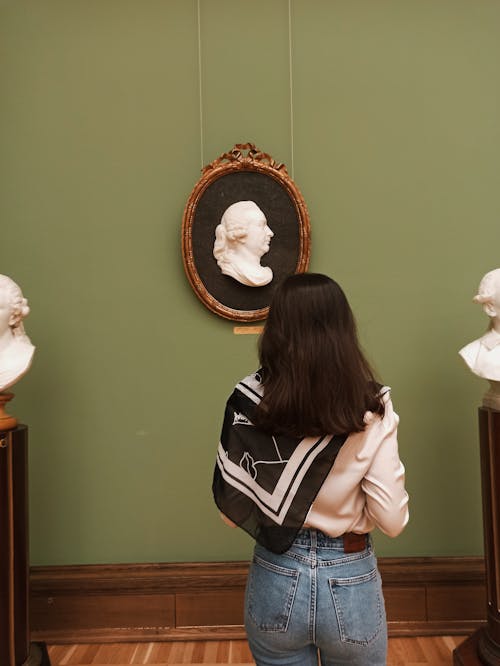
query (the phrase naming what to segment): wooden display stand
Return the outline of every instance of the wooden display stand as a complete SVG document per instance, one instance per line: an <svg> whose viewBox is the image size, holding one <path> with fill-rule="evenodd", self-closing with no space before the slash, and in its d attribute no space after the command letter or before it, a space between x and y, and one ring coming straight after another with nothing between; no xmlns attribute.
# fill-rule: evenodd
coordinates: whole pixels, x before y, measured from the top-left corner
<svg viewBox="0 0 500 666"><path fill-rule="evenodd" d="M485 627L478 630L453 652L454 666L500 666L500 411L481 406L479 410L479 425L484 539L487 589L487 623Z"/></svg>
<svg viewBox="0 0 500 666"><path fill-rule="evenodd" d="M28 600L29 596L28 500L28 444L27 427L23 425L15 426L8 430L0 429L0 637L0 666L38 666L49 663L45 647L30 643L29 616ZM5 429L5 422L0 425Z"/></svg>

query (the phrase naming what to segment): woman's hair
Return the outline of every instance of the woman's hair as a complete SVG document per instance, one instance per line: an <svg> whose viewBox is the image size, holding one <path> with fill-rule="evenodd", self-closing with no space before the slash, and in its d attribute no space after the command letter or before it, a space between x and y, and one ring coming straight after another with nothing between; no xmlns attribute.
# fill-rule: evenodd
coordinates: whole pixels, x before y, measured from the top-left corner
<svg viewBox="0 0 500 666"><path fill-rule="evenodd" d="M0 290L4 290L7 296L8 303L12 311L13 321L11 325L12 333L17 337L27 337L25 333L22 321L30 312L27 299L23 297L20 287L10 278L4 275L0 275Z"/></svg>
<svg viewBox="0 0 500 666"><path fill-rule="evenodd" d="M260 372L263 386L263 397L255 413L254 424L266 431L302 437L311 435L340 434L362 431L365 427L364 416L367 411L384 415L384 405L379 393L381 386L376 381L372 370L359 345L354 317L345 295L340 286L333 280L323 274L306 273L289 276L277 287L273 297L267 321L259 343Z"/></svg>

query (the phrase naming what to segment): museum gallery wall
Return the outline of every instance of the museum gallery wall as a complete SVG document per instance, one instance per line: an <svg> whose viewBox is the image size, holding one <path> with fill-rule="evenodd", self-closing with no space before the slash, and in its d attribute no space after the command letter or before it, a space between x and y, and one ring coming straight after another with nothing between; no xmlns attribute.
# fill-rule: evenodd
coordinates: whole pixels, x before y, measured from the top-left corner
<svg viewBox="0 0 500 666"><path fill-rule="evenodd" d="M235 322L211 312L196 296L182 268L181 225L185 205L205 166L238 143L251 142L284 164L307 204L311 227L310 270L332 274L344 287L357 316L363 346L384 381L392 387L394 404L400 415L400 454L407 468L412 522L397 542L377 536L378 555L476 555L482 552L479 468L476 414L486 383L467 371L457 351L486 332L487 319L472 302L482 276L498 266L499 189L497 185L500 148L498 76L500 6L487 0L330 3L317 0L120 2L5 2L1 4L0 210L1 228L0 271L20 285L32 308L26 327L37 349L29 374L15 385L15 414L30 427L31 560L34 565L248 559L251 541L220 524L211 496L211 478L224 402L237 380L255 368L256 335L235 335Z"/></svg>

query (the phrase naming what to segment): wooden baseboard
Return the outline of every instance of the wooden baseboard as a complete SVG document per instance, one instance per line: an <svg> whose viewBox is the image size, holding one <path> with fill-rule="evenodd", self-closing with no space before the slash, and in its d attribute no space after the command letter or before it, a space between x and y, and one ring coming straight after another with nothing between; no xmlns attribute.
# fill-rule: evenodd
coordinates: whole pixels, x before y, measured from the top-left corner
<svg viewBox="0 0 500 666"><path fill-rule="evenodd" d="M31 639L53 643L232 639L243 638L243 598L248 566L247 562L218 562L214 563L189 563L32 567L31 572ZM484 623L486 615L485 571L483 558L467 557L434 557L430 558L379 558L379 566L383 581L390 636L470 634Z"/></svg>

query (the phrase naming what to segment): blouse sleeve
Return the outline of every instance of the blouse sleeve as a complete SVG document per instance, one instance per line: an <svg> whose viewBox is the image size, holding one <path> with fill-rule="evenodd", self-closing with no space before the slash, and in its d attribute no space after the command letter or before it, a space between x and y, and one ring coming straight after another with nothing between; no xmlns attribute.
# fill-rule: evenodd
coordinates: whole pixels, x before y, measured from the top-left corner
<svg viewBox="0 0 500 666"><path fill-rule="evenodd" d="M382 440L361 483L366 499L364 511L367 516L382 532L391 537L395 537L402 532L408 521L409 516L408 507L408 495L404 487L405 475L405 470L398 453L397 430L399 419L394 411L389 395L385 400L385 414L380 423Z"/></svg>
<svg viewBox="0 0 500 666"><path fill-rule="evenodd" d="M236 523L235 523L229 519L226 515L221 512L219 512L220 517L224 523L230 527L234 528L237 527Z"/></svg>

